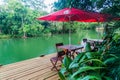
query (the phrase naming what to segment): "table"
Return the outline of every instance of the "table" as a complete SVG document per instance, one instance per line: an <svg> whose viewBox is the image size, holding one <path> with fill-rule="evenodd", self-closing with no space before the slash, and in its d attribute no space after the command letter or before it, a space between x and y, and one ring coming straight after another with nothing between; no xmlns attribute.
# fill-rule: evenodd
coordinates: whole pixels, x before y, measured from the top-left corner
<svg viewBox="0 0 120 80"><path fill-rule="evenodd" d="M88 41L89 41L92 42L90 41L95 42L102 43L104 41L101 39L88 39Z"/></svg>
<svg viewBox="0 0 120 80"><path fill-rule="evenodd" d="M92 50L98 50L100 44L101 45L103 41L102 39L87 39L90 44L92 48Z"/></svg>
<svg viewBox="0 0 120 80"><path fill-rule="evenodd" d="M83 47L84 46L78 45L65 45L57 47L64 50L65 50L69 51L67 52L70 53L70 57L73 57L74 59L73 53L74 55L75 51L81 49L81 52Z"/></svg>

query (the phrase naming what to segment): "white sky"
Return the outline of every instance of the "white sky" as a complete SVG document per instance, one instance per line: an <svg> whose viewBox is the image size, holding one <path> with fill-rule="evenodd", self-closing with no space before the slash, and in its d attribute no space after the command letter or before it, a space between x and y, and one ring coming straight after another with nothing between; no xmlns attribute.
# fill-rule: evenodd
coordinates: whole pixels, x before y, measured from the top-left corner
<svg viewBox="0 0 120 80"><path fill-rule="evenodd" d="M59 1L57 0L44 0L45 3L47 7L45 10L48 12L51 12L51 9L52 5L50 5L56 1Z"/></svg>
<svg viewBox="0 0 120 80"><path fill-rule="evenodd" d="M45 3L47 7L45 10L45 11L50 12L51 12L52 3L56 2L54 1L59 1L57 0L44 0ZM0 6L2 4L2 0L0 0Z"/></svg>
<svg viewBox="0 0 120 80"><path fill-rule="evenodd" d="M2 4L2 0L0 0L0 6Z"/></svg>

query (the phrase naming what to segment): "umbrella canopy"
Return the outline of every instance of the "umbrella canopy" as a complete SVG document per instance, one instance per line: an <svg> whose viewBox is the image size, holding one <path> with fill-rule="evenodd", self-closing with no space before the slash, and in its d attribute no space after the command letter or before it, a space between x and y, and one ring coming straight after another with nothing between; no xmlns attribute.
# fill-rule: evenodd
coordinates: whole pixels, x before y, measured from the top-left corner
<svg viewBox="0 0 120 80"><path fill-rule="evenodd" d="M116 18L113 18L113 20L118 21L120 21L120 17Z"/></svg>
<svg viewBox="0 0 120 80"><path fill-rule="evenodd" d="M51 21L56 21L67 22L71 21L86 22L106 22L107 21L110 16L111 18L111 16L107 14L103 14L95 12L90 12L78 9L72 8L66 8L61 10L60 10L52 13L45 16L43 16L36 19L40 20ZM71 35L71 31L69 29L69 44L71 44L71 40L70 35Z"/></svg>
<svg viewBox="0 0 120 80"><path fill-rule="evenodd" d="M72 8L66 8L61 10L60 10L52 13L45 16L43 16L36 19L40 20L53 21L58 21L65 22L72 21L87 22L104 22L108 20L108 18L112 17L111 16L107 14L103 14L95 12L90 12L78 9Z"/></svg>

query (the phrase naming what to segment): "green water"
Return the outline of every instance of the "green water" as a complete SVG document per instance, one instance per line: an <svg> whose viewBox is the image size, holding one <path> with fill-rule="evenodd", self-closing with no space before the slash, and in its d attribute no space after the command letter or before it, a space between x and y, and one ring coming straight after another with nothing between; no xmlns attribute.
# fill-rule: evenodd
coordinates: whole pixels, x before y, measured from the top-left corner
<svg viewBox="0 0 120 80"><path fill-rule="evenodd" d="M50 37L43 37L35 38L19 39L0 39L0 64L4 64L3 65L16 62L32 58L40 56L42 54L50 54L56 52L55 45L55 43L62 42L65 44L68 44L69 40L68 42L68 34L63 34L59 35L54 35ZM79 33L73 34L71 36L72 40L71 40L72 42L70 43L75 44L79 44L77 43L83 39L81 38L98 38L98 36L97 32L93 31L90 31L86 30L84 31L80 31Z"/></svg>

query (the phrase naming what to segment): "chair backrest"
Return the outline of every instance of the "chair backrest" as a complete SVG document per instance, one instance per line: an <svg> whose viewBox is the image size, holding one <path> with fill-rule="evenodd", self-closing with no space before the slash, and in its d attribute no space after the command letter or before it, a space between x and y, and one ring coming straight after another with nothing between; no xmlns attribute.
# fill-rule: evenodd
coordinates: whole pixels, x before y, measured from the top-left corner
<svg viewBox="0 0 120 80"><path fill-rule="evenodd" d="M87 39L85 38L84 37L83 42L87 42Z"/></svg>
<svg viewBox="0 0 120 80"><path fill-rule="evenodd" d="M81 45L85 48L87 43L87 39L85 37L82 41Z"/></svg>
<svg viewBox="0 0 120 80"><path fill-rule="evenodd" d="M63 43L56 43L56 47L57 53L59 51L58 47L63 45Z"/></svg>
<svg viewBox="0 0 120 80"><path fill-rule="evenodd" d="M62 43L56 43L56 46L62 46L64 44Z"/></svg>
<svg viewBox="0 0 120 80"><path fill-rule="evenodd" d="M61 43L56 43L57 56L60 57L64 55L65 55L63 50L57 48L60 46L63 46L65 44Z"/></svg>

